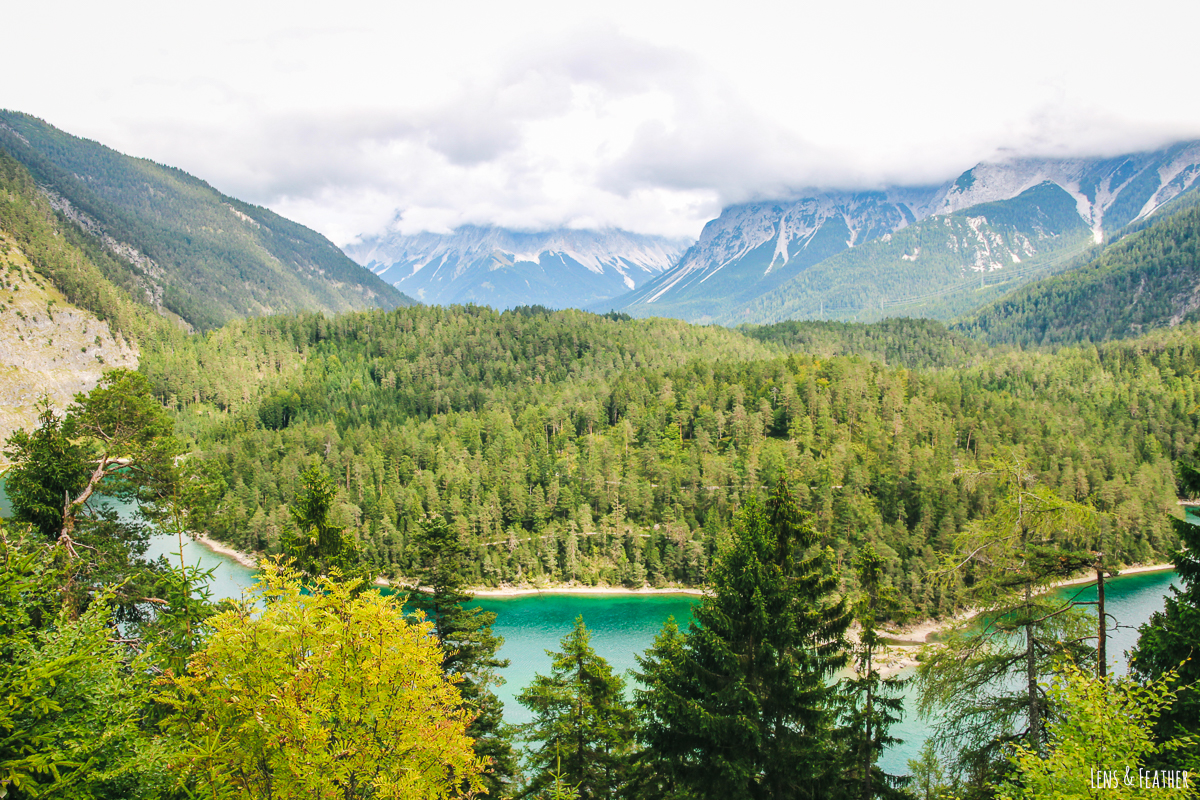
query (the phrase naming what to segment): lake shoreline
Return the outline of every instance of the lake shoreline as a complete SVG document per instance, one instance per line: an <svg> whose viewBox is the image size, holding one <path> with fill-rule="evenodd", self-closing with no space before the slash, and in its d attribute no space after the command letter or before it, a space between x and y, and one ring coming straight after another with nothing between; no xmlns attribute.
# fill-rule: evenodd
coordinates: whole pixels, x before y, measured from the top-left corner
<svg viewBox="0 0 1200 800"><path fill-rule="evenodd" d="M190 533L190 537L197 543L216 554L224 556L249 569L258 569L258 557L238 550L200 533Z"/></svg>
<svg viewBox="0 0 1200 800"><path fill-rule="evenodd" d="M564 584L552 584L545 586L521 585L506 585L499 587L465 587L464 591L475 597L497 598L514 597L538 594L648 595L667 594L682 594L694 596L704 596L708 590L691 587L642 587L638 588L603 586L591 586L572 582ZM191 537L195 542L214 553L231 559L248 569L258 569L260 555L240 551L203 534L193 533ZM375 580L376 585L388 587L400 585L381 577Z"/></svg>
<svg viewBox="0 0 1200 800"><path fill-rule="evenodd" d="M564 584L550 584L545 586L521 585L507 585L499 587L465 587L465 591L473 597L498 599L546 594L573 595L653 595L676 594L702 597L710 594L710 590L692 587L642 587L638 588L582 585L576 581ZM967 621L979 613L979 609L968 609L948 619L930 619L884 632L888 645L905 647L927 644L930 636ZM202 534L191 534L194 541L215 553L229 558L250 569L258 569L258 557L238 550ZM1147 565L1134 565L1122 568L1114 580L1130 575L1175 570L1171 562ZM1049 591L1065 587L1095 583L1095 572L1056 582L1043 591ZM393 586L393 582L378 577L376 584L382 586Z"/></svg>
<svg viewBox="0 0 1200 800"><path fill-rule="evenodd" d="M901 627L893 632L885 631L884 635L890 644L901 646L912 646L928 644L930 636L947 630L971 619L980 613L982 609L968 609L948 619L929 619L913 624ZM1172 563L1147 565L1133 565L1121 569L1118 575L1110 577L1110 580L1137 574L1170 571L1176 569ZM1042 593L1070 586L1082 586L1095 583L1096 579L1094 570L1088 574L1062 580L1047 586Z"/></svg>

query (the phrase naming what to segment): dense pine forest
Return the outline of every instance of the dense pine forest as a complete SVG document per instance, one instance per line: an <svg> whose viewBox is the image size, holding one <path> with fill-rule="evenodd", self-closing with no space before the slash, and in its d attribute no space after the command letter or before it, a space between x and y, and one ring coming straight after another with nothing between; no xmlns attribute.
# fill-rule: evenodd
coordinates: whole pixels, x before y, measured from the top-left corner
<svg viewBox="0 0 1200 800"><path fill-rule="evenodd" d="M1191 325L1138 340L1044 354L984 351L934 323L885 322L875 327L788 323L742 333L660 320L617 320L577 313L457 307L244 321L170 349L150 347L142 369L222 485L203 523L215 537L244 549L276 552L303 469L318 463L340 487L337 515L361 539L364 558L390 578L413 574L413 534L428 514L444 517L475 551L474 583L574 581L618 585L701 584L738 508L786 475L837 564L869 541L879 548L903 598L902 616L942 614L956 601L926 576L957 531L988 514L996 498L987 486L969 488L955 476L1003 452L1017 452L1062 496L1094 502L1123 562L1160 560L1175 541L1167 519L1174 503L1172 460L1194 449L1200 347ZM863 343L858 355L812 355L843 334Z"/></svg>

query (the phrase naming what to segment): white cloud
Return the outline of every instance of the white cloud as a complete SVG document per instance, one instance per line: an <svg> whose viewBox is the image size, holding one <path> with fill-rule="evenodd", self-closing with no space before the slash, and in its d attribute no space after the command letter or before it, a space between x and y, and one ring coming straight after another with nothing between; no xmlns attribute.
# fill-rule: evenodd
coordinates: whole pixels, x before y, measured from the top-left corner
<svg viewBox="0 0 1200 800"><path fill-rule="evenodd" d="M37 114L67 131L186 169L231 194L270 206L343 242L385 228L445 230L466 222L523 228L613 226L644 232L694 236L722 205L811 185L865 185L942 180L984 158L1020 153L1059 155L1115 152L1200 134L1200 108L1191 102L1191 50L1169 36L1200 23L1200 5L1153 0L1134 10L1122 3L1073 4L1026 0L998 6L936 0L919 6L863 1L834 4L755 2L722 10L651 0L613 0L597 8L537 2L495 3L244 3L227 0L187 7L118 0L111 4L27 4L5 13L14 31L5 59L38 68L6 71L0 105Z"/></svg>

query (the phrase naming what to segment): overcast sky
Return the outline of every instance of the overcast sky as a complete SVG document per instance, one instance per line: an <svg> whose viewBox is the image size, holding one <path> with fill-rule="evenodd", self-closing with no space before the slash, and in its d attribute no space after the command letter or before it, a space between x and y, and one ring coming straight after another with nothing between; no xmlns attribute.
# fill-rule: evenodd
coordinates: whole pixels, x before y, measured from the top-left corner
<svg viewBox="0 0 1200 800"><path fill-rule="evenodd" d="M1200 135L1194 33L1200 26L1200 2L1007 1L714 3L607 0L600 2L306 2L45 2L8 3L0 103L125 152L183 168L234 196L266 206L323 232L339 244L387 228L445 231L465 222L523 228L614 227L692 237L728 203L781 195L796 187L941 181L982 160L1012 153L1063 155L1112 153Z"/></svg>

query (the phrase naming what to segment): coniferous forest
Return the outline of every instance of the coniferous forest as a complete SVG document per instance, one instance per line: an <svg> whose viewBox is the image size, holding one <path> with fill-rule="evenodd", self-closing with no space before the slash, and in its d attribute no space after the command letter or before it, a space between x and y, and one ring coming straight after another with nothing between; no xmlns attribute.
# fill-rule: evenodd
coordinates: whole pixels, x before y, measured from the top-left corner
<svg viewBox="0 0 1200 800"><path fill-rule="evenodd" d="M955 476L1004 453L1016 453L1063 497L1093 502L1116 557L1125 563L1150 563L1172 548L1173 461L1196 448L1195 409L1200 352L1194 329L1182 328L1138 340L1045 353L984 351L933 323L889 322L873 326L787 323L744 333L662 320L614 320L575 311L418 308L326 318L317 316L244 321L145 358L142 369L220 482L202 525L216 538L245 550L277 553L302 471L318 463L340 487L337 520L355 532L366 560L384 576L401 579L415 574L415 535L428 515L445 518L472 551L470 583L564 582L701 586L739 508L787 476L835 566L847 565L862 544L874 544L902 597L900 617L939 615L959 603L958 588L928 579L957 532L989 513L998 498L993 486L968 486ZM847 329L864 341L854 356L820 352Z"/></svg>
<svg viewBox="0 0 1200 800"><path fill-rule="evenodd" d="M16 798L626 798L632 800L1094 797L1098 770L1120 762L1171 779L1173 796L1194 797L1200 754L1194 650L1200 640L1199 528L1181 519L1176 498L1200 496L1200 328L1190 322L1131 338L1042 350L990 346L933 322L898 319L867 325L802 321L736 329L541 308L428 307L240 319L194 335L154 313L82 232L47 204L16 162L1 160L0 221L39 275L140 346L139 370L113 370L66 410L43 406L38 426L7 438L5 487L14 511L0 531L0 796ZM491 615L471 606L473 587L562 584L706 588L690 627L669 621L628 679L595 654L586 620L577 620L551 667L519 695L534 721L518 730L504 723L494 689L501 661ZM1128 676L1110 676L1096 612L1044 593L1064 577L1168 560L1184 586L1144 629ZM904 703L904 682L878 668L890 628L912 620L952 617L967 609L984 612L927 649L913 677L920 706L950 714L908 776L888 774L878 764ZM151 531L203 535L262 556L262 580L251 603L211 602L203 574L181 562L142 560ZM138 517L116 515L102 498L137 503ZM1145 793L1121 781L1103 790L1117 797ZM401 590L377 592L377 577Z"/></svg>

